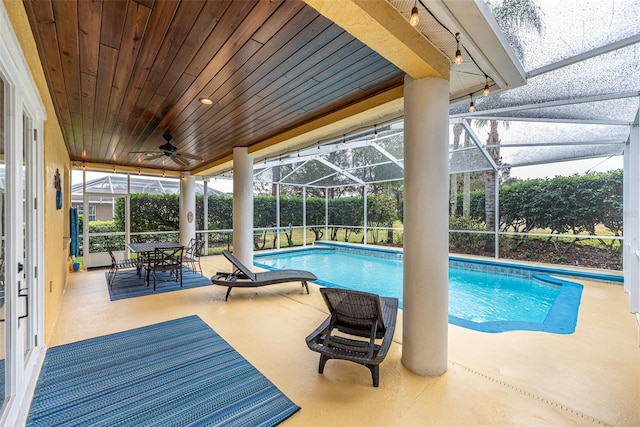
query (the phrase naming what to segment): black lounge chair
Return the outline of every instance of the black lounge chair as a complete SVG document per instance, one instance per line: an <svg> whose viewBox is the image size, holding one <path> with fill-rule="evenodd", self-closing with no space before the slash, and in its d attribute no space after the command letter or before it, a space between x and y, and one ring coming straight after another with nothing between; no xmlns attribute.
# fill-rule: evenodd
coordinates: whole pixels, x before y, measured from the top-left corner
<svg viewBox="0 0 640 427"><path fill-rule="evenodd" d="M379 366L386 356L391 344L395 328L398 305L398 298L382 297L369 293L343 289L321 288L320 291L330 312L329 317L314 331L306 339L307 346L312 350L320 353L320 359L318 372L322 374L326 363L329 359L340 359L354 362L366 366L371 371L374 388L379 386ZM342 333L337 336L336 331Z"/></svg>
<svg viewBox="0 0 640 427"><path fill-rule="evenodd" d="M235 269L232 273L218 273L211 278L212 284L229 287L225 297L226 302L233 287L256 287L288 282L301 281L302 285L305 289L307 294L309 294L308 281L314 281L318 279L313 273L302 270L285 269L254 273L249 269L228 251L223 251L224 256L232 263Z"/></svg>

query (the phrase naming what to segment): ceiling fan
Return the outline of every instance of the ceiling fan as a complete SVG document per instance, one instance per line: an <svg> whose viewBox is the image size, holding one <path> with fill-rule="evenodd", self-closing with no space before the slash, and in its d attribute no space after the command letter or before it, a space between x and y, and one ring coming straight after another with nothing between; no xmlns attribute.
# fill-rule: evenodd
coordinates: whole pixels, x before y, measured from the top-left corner
<svg viewBox="0 0 640 427"><path fill-rule="evenodd" d="M171 144L172 136L168 134L164 134L163 137L166 141L166 143L158 147L159 151L147 151L131 152L131 154L145 154L147 160L154 160L163 157L167 157L179 165L184 166L189 166L189 160L202 161L202 157L187 153L179 153L177 147Z"/></svg>

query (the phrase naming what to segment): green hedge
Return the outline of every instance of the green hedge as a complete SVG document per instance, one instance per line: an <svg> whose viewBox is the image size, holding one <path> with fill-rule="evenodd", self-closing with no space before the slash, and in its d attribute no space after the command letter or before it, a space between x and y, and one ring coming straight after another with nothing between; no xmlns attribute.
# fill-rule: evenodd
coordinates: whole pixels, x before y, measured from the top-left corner
<svg viewBox="0 0 640 427"><path fill-rule="evenodd" d="M501 186L499 191L500 229L528 232L534 229L549 229L553 233L577 233L586 232L592 235L596 235L596 226L602 224L611 230L614 235L622 236L622 169L608 172L523 181ZM484 221L484 191L470 192L471 209L470 217L478 221ZM462 216L462 195L458 194L458 215Z"/></svg>
<svg viewBox="0 0 640 427"><path fill-rule="evenodd" d="M528 232L534 229L549 229L553 233L578 233L585 232L596 235L596 225L603 224L616 236L622 236L622 170L615 171L517 182L500 187L500 229ZM173 231L179 229L179 195L162 195L132 194L131 199L131 232ZM354 241L354 236L362 233L363 219L363 209L362 198L348 197L328 200L328 222L336 226L329 228L329 239L336 240ZM398 205L394 198L383 195L369 195L367 201L368 227L388 227L401 218L402 204ZM218 196L212 195L207 198L209 230L232 229L233 200L231 196ZM301 226L303 222L302 197L280 197L280 223L289 245L293 244L288 225ZM471 210L470 219L450 218L450 229L479 230L484 229L484 192L480 190L470 193ZM276 226L276 198L272 196L255 196L254 201L254 228L270 228ZM324 238L325 226L325 198L310 197L306 201L307 222L318 240ZM92 222L90 226L90 232L124 231L124 199L117 198L113 224ZM451 238L454 246L467 244L473 247L489 247L492 243L480 234L452 233ZM111 244L119 248L123 242L121 237L114 238L92 239L96 249ZM196 196L198 229L204 229L202 216L203 196ZM265 232L256 235L256 248L260 248L267 240ZM375 244L384 239L373 229L369 235ZM458 217L462 214L462 194L458 194ZM602 240L603 244L614 245L613 240ZM386 235L386 240L393 242L393 236Z"/></svg>

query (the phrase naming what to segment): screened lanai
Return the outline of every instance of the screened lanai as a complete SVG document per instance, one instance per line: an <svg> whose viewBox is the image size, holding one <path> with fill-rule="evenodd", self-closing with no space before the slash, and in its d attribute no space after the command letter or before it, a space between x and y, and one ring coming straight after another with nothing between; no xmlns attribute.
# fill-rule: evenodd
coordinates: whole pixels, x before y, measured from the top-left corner
<svg viewBox="0 0 640 427"><path fill-rule="evenodd" d="M450 173L503 169L581 159L621 156L629 139L631 127L638 122L640 84L640 11L636 2L630 0L615 3L592 1L570 8L564 2L540 1L543 28L541 33L532 30L518 31L522 64L526 70L527 82L523 86L491 92L485 97L481 90L460 98L451 99L450 116ZM357 185L403 179L403 123L400 117L395 121L362 128L351 134L341 135L331 140L318 142L314 147L254 160L254 181L326 188L348 185ZM499 162L493 161L487 149L496 147L487 144L486 130L479 130L475 122L479 120L496 120L510 124L499 129ZM454 147L453 125L460 123L471 138L471 147ZM472 101L475 111L468 109ZM363 164L363 159L370 160L368 165Z"/></svg>
<svg viewBox="0 0 640 427"><path fill-rule="evenodd" d="M634 0L612 2L588 1L578 3L540 0L540 29L513 29L497 18L526 72L526 83L518 87L495 90L490 73L478 67L468 70L487 82L489 93L484 93L483 88L465 95L452 95L450 101L449 174L494 171L497 190L503 172L526 166L556 164L561 174L563 162L588 159L615 159L620 167L624 166L624 220L625 226L624 265L627 289L632 288L632 311L638 312L638 254L637 250L638 228L638 114L640 99L640 9ZM347 186L362 186L365 196L368 184L402 180L404 176L403 117L391 121L361 128L351 133L319 141L313 147L254 158L254 182L328 189ZM498 138L489 140L490 121L497 123ZM496 212L500 202L495 198ZM231 178L231 171L222 175ZM636 269L632 275L627 269Z"/></svg>
<svg viewBox="0 0 640 427"><path fill-rule="evenodd" d="M72 185L72 195L82 197L83 192L91 193L110 194L125 194L129 193L134 194L138 193L149 194L179 194L180 190L179 182L174 179L163 179L154 177L150 177L100 174L101 176L92 179L88 179L83 188L82 182ZM196 194L204 194L204 187L202 183L195 183L195 190ZM209 193L220 194L215 190L209 189Z"/></svg>

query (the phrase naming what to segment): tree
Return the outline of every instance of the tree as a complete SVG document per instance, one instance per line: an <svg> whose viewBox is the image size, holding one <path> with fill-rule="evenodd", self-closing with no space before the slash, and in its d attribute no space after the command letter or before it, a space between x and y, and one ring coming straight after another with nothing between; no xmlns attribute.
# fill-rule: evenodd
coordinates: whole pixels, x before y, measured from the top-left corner
<svg viewBox="0 0 640 427"><path fill-rule="evenodd" d="M487 3L508 41L521 61L523 61L524 55L524 47L519 35L522 31L534 31L538 34L542 34L544 28L543 13L536 0L504 0L500 1L492 0Z"/></svg>
<svg viewBox="0 0 640 427"><path fill-rule="evenodd" d="M524 47L519 37L519 32L529 30L542 34L543 28L543 14L536 0L503 0L502 2L490 1L488 5L501 29L518 56L522 61L524 56ZM487 171L485 175L485 221L488 229L493 230L495 219L495 185L497 177L497 171ZM489 154L496 164L500 165L500 142L497 120L489 120L489 128L490 128L486 145Z"/></svg>
<svg viewBox="0 0 640 427"><path fill-rule="evenodd" d="M450 176L450 215L455 215L457 211L457 192L458 188L457 179L457 174L453 172ZM460 143L460 137L463 131L463 127L460 123L456 123L453 127L453 133L454 137L453 142L453 150L458 150Z"/></svg>
<svg viewBox="0 0 640 427"><path fill-rule="evenodd" d="M488 230L494 230L496 216L495 207L495 188L498 172L498 170L489 170L484 173L485 197L485 222ZM489 125L489 129L488 136L485 147L486 151L498 168L501 164L500 147L500 143L497 120L488 120L484 119L475 121L476 126L480 129L482 129ZM508 129L510 123L506 122L502 122L505 129Z"/></svg>
<svg viewBox="0 0 640 427"><path fill-rule="evenodd" d="M466 171L463 175L463 203L462 216L466 218L470 218L470 203L471 181L471 173ZM469 134L465 131L464 147L469 147L471 143Z"/></svg>

